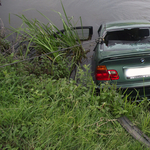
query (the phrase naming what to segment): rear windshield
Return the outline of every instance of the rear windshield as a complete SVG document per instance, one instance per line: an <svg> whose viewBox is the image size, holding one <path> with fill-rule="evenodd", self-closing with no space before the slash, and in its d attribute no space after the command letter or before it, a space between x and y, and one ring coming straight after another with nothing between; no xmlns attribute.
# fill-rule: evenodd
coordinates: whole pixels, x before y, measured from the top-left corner
<svg viewBox="0 0 150 150"><path fill-rule="evenodd" d="M133 28L135 29L127 29L116 31L107 32L107 33L104 39L105 46L105 50L124 49L130 49L134 48L139 49L146 48L150 48L150 30L149 28L143 29L137 28Z"/></svg>

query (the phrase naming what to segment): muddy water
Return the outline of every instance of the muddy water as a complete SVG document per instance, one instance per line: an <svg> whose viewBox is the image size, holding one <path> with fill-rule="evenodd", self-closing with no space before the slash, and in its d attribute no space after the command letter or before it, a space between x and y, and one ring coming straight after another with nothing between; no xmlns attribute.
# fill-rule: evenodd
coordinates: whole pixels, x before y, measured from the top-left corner
<svg viewBox="0 0 150 150"><path fill-rule="evenodd" d="M94 27L94 32L93 39L97 38L97 34L96 32L101 23L120 20L124 20L143 19L150 20L150 1L148 0L62 0L63 4L68 15L69 16L74 16L74 19L76 22L81 15L82 19L83 25L92 26ZM46 23L48 21L42 17L36 10L40 11L42 13L48 17L49 17L61 30L62 26L59 15L52 10L54 10L63 13L63 11L61 5L60 0L1 0L2 7L1 5L0 8L0 17L3 21L5 25L5 27L9 27L9 13L11 14L10 17L11 15L10 25L14 27L19 27L21 24L21 20L13 14L23 14L27 17L31 19L37 18L38 19ZM91 46L86 46L89 47Z"/></svg>

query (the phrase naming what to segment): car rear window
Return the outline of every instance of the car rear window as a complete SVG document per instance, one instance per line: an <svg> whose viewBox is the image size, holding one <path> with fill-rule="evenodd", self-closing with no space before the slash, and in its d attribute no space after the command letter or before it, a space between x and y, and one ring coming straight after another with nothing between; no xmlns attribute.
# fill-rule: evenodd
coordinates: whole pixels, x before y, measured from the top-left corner
<svg viewBox="0 0 150 150"><path fill-rule="evenodd" d="M150 40L150 29L148 28L141 29L139 28L136 28L132 29L123 29L123 30L107 32L107 33L104 39L105 46L106 48L104 49L109 50L116 48L117 47L118 49L120 45L123 49L126 48L131 48L132 46L136 47L136 46L140 47L143 46L141 47L147 46L145 47L149 46Z"/></svg>

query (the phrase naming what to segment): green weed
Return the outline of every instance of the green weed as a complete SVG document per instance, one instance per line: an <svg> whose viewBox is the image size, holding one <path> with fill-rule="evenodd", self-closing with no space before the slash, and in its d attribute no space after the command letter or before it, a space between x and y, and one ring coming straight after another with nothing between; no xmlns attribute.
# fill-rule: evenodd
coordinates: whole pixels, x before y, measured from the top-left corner
<svg viewBox="0 0 150 150"><path fill-rule="evenodd" d="M52 52L52 54L46 55L47 59L47 62L49 59L49 67L51 67L52 73L54 75L56 75L56 77L67 77L69 72L70 76L73 71L77 65L81 64L82 58L86 58L86 54L85 51L81 45L81 42L79 36L76 31L71 29L77 24L74 24L73 17L70 20L67 15L64 7L62 3L62 7L64 14L64 18L63 15L59 12L57 12L59 15L61 19L65 33L62 33L60 29L47 17L40 12L38 13L41 15L45 18L46 18L49 23L45 24L36 19L29 20L23 15L17 15L22 21L23 22L21 26L17 29L11 27L12 34L17 32L17 36L16 39L21 36L22 37L21 42L28 42L26 49L26 53L25 51L24 56L26 59L28 55L31 52L30 49L33 48L37 55ZM64 49L65 48L69 48L63 51L55 52L58 50ZM20 53L21 48L18 53L23 54L23 52ZM81 21L81 25L82 27L82 23Z"/></svg>
<svg viewBox="0 0 150 150"><path fill-rule="evenodd" d="M79 72L75 80L61 79L55 80L50 76L46 74L42 74L39 76L27 72L23 63L16 66L6 66L0 73L0 118L0 148L3 149L144 149L146 148L131 137L122 127L117 121L117 117L124 114L145 133L150 137L149 124L149 116L148 105L146 100L139 104L127 102L127 100L117 93L114 86L106 85L99 96L95 95L95 86L89 73L88 72L88 66L84 66L84 70L79 69ZM2 66L7 60L11 61L12 56L5 58L1 56L0 63Z"/></svg>

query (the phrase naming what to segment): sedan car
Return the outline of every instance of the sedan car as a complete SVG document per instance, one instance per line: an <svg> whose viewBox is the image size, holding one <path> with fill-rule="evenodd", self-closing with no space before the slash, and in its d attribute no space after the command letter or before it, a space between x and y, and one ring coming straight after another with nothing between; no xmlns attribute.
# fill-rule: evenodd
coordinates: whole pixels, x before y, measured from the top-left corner
<svg viewBox="0 0 150 150"><path fill-rule="evenodd" d="M141 96L150 96L150 21L136 20L134 21L123 21L107 23L101 25L98 31L99 37L94 51L92 63L92 70L94 73L94 79L96 83L98 88L106 82L112 84L116 84L117 88L126 89L136 91L135 94L136 94L138 90Z"/></svg>

